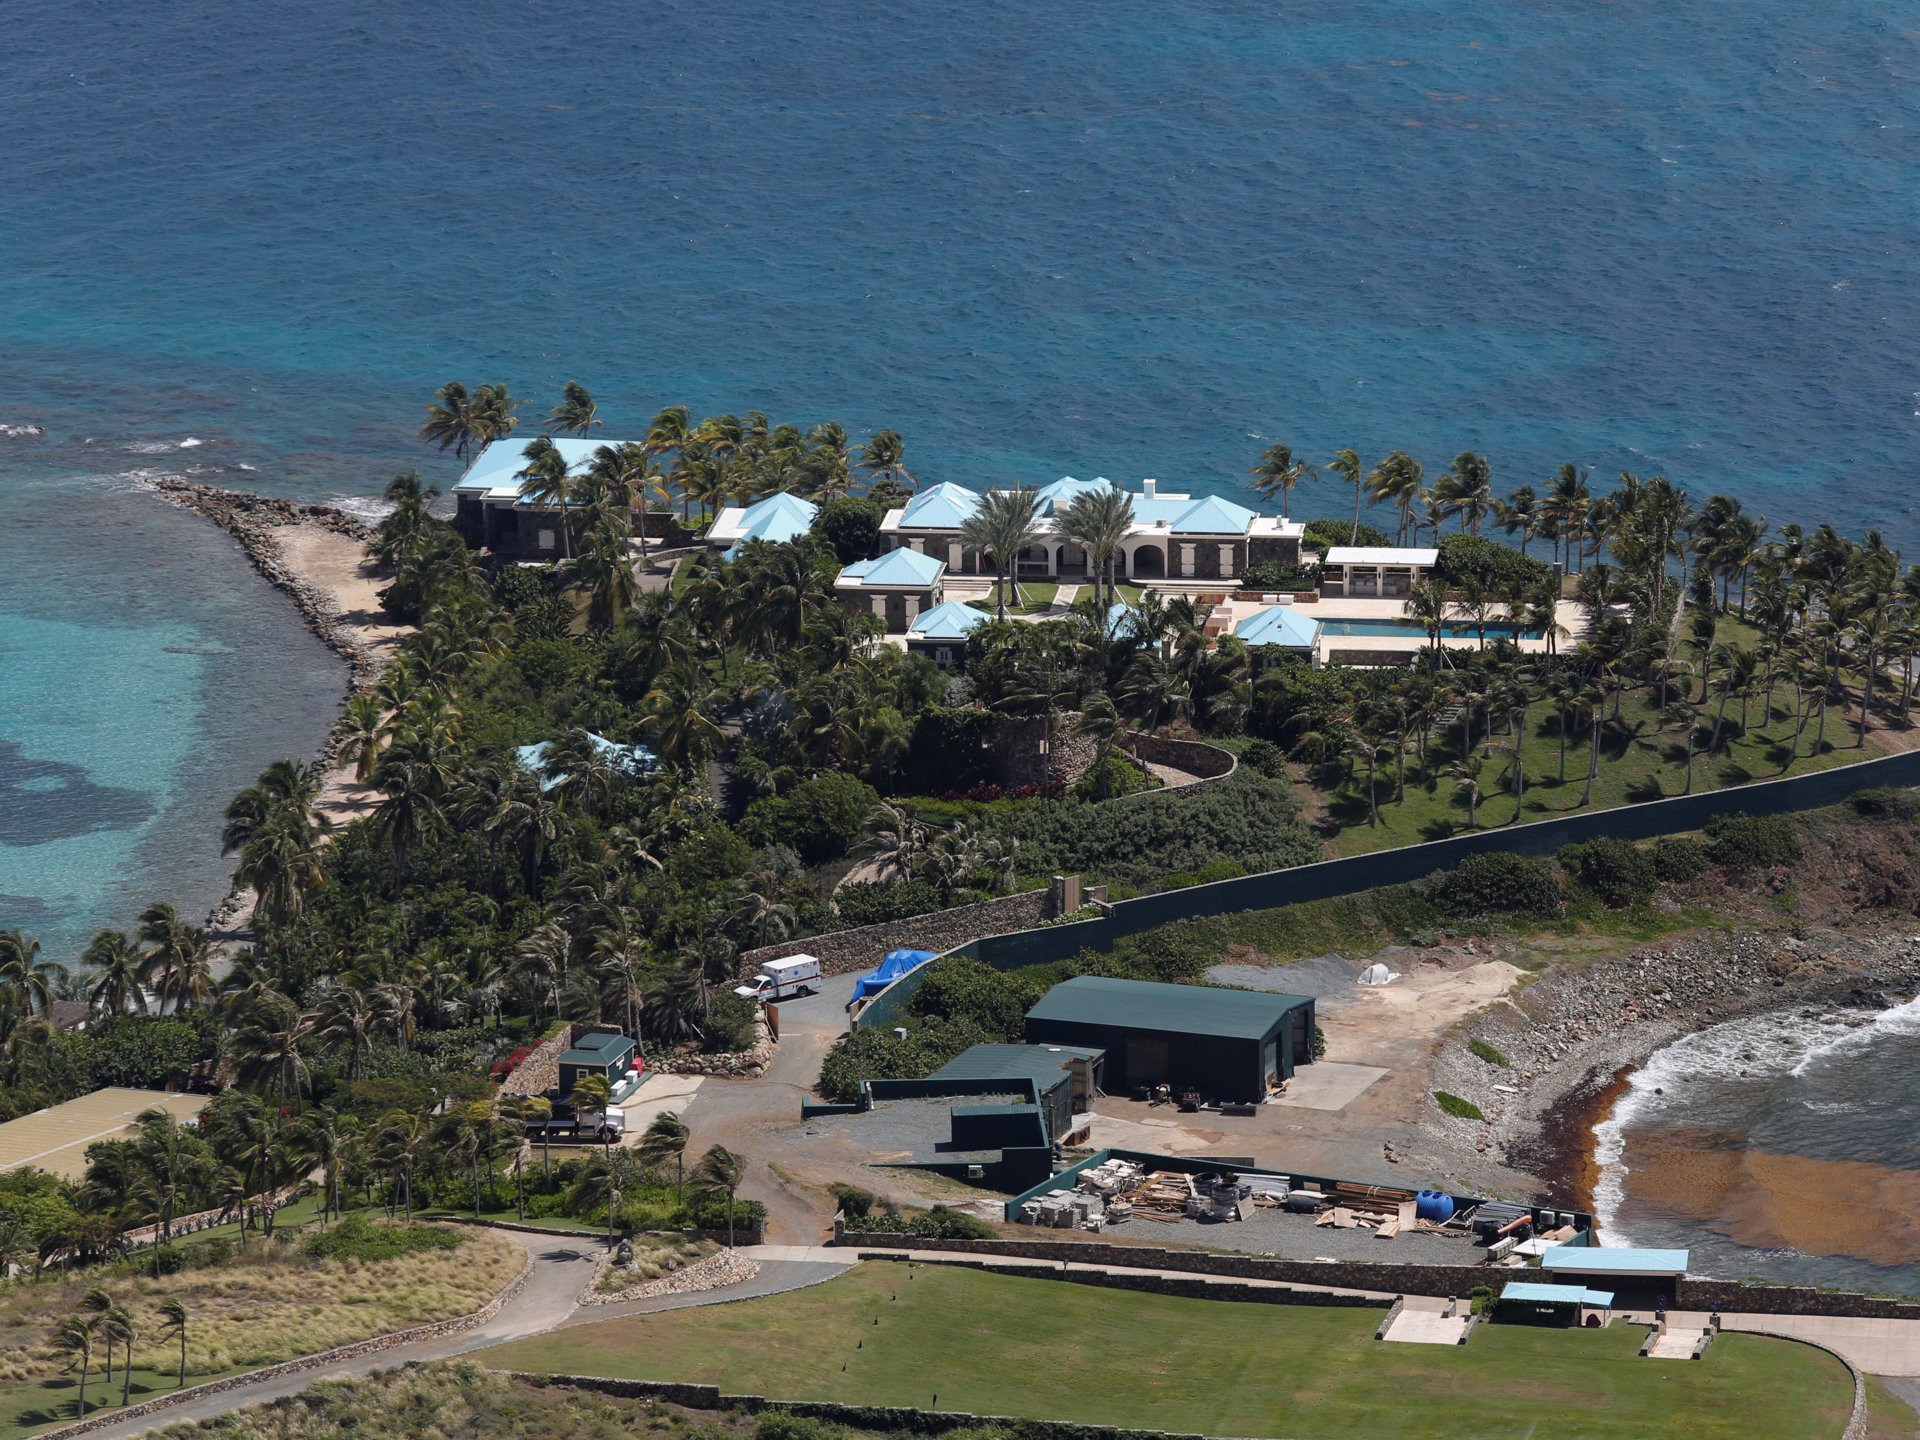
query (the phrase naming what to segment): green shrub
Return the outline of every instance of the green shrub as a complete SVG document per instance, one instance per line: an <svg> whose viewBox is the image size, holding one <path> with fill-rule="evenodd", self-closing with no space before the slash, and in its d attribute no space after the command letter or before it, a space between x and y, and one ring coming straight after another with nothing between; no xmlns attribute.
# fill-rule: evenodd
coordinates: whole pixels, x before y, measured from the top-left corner
<svg viewBox="0 0 1920 1440"><path fill-rule="evenodd" d="M1899 787L1873 787L1856 792L1851 798L1852 807L1861 815L1902 820L1909 820L1920 814L1920 794L1911 789Z"/></svg>
<svg viewBox="0 0 1920 1440"><path fill-rule="evenodd" d="M1393 542L1385 533L1364 522L1359 525L1356 538L1352 519L1325 518L1308 521L1304 526L1303 543L1317 549L1354 544L1362 546L1390 546Z"/></svg>
<svg viewBox="0 0 1920 1440"><path fill-rule="evenodd" d="M790 846L807 864L820 864L845 854L861 833L879 798L874 790L856 777L837 771L804 780L782 795L764 797L753 802L740 823L741 834L757 846Z"/></svg>
<svg viewBox="0 0 1920 1440"><path fill-rule="evenodd" d="M1484 537L1467 534L1451 534L1440 541L1437 571L1445 579L1455 585L1477 584L1497 594L1522 593L1536 589L1548 580L1550 572L1546 563L1521 553L1518 549Z"/></svg>
<svg viewBox="0 0 1920 1440"><path fill-rule="evenodd" d="M1434 1091L1433 1095L1443 1112L1452 1117L1484 1122L1485 1116L1476 1104L1470 1101L1446 1091Z"/></svg>
<svg viewBox="0 0 1920 1440"><path fill-rule="evenodd" d="M830 1192L834 1197L840 1211L850 1220L868 1217L878 1200L870 1191L837 1180L829 1186Z"/></svg>
<svg viewBox="0 0 1920 1440"><path fill-rule="evenodd" d="M302 1253L309 1259L353 1259L363 1261L385 1261L420 1251L456 1249L466 1242L465 1236L427 1225L373 1226L362 1215L346 1217L333 1227L309 1235L302 1244Z"/></svg>
<svg viewBox="0 0 1920 1440"><path fill-rule="evenodd" d="M1712 863L1737 874L1761 867L1794 863L1802 856L1799 839L1791 821L1783 817L1760 817L1738 814L1714 818L1707 826L1707 854Z"/></svg>
<svg viewBox="0 0 1920 1440"><path fill-rule="evenodd" d="M1653 869L1660 881L1668 883L1687 883L1697 878L1712 867L1705 845L1691 838L1669 838L1659 840L1655 845L1652 854Z"/></svg>
<svg viewBox="0 0 1920 1440"><path fill-rule="evenodd" d="M1158 781L1119 751L1112 751L1085 771L1072 787L1073 796L1082 800L1095 801L1133 794L1157 787Z"/></svg>
<svg viewBox="0 0 1920 1440"><path fill-rule="evenodd" d="M843 1036L830 1048L822 1064L818 1090L823 1098L840 1104L856 1100L861 1080L923 1078L975 1044L992 1042L999 1038L966 1021L930 1017L908 1031L905 1039L896 1038L889 1029L863 1029Z"/></svg>
<svg viewBox="0 0 1920 1440"><path fill-rule="evenodd" d="M708 1053L730 1053L749 1049L754 1042L758 1011L755 1003L725 990L718 990L711 997L703 1030L701 1048Z"/></svg>
<svg viewBox="0 0 1920 1440"><path fill-rule="evenodd" d="M942 1239L977 1238L994 1238L997 1232L985 1222L942 1205L935 1205L929 1212L914 1216L870 1216L861 1228L864 1233L890 1233Z"/></svg>
<svg viewBox="0 0 1920 1440"><path fill-rule="evenodd" d="M1510 1068L1511 1061L1498 1049L1482 1039L1474 1038L1469 1040L1468 1045L1470 1052L1483 1061L1501 1068Z"/></svg>
<svg viewBox="0 0 1920 1440"><path fill-rule="evenodd" d="M1642 903L1654 893L1659 882L1652 856L1629 841L1613 837L1602 837L1591 841L1564 847L1558 857L1561 865L1610 908L1628 908Z"/></svg>
<svg viewBox="0 0 1920 1440"><path fill-rule="evenodd" d="M873 558L879 553L880 533L886 510L880 505L863 497L842 496L822 504L814 519L813 530L829 544L842 565Z"/></svg>
<svg viewBox="0 0 1920 1440"><path fill-rule="evenodd" d="M1501 850L1467 857L1460 865L1428 882L1430 898L1447 913L1461 918L1500 913L1545 915L1558 912L1563 898L1550 862Z"/></svg>
<svg viewBox="0 0 1920 1440"><path fill-rule="evenodd" d="M1023 1037L1025 1013L1045 991L1029 982L970 958L955 956L930 962L908 1009L914 1016L964 1022L997 1041L1018 1041Z"/></svg>
<svg viewBox="0 0 1920 1440"><path fill-rule="evenodd" d="M1319 564L1296 565L1278 561L1264 561L1249 566L1240 576L1243 592L1294 592L1315 590L1319 586L1322 570Z"/></svg>
<svg viewBox="0 0 1920 1440"><path fill-rule="evenodd" d="M840 926L850 928L909 918L943 908L943 900L937 887L928 880L916 879L896 882L856 882L842 886L834 892L833 899Z"/></svg>
<svg viewBox="0 0 1920 1440"><path fill-rule="evenodd" d="M1256 738L1248 743L1241 752L1239 759L1241 766L1273 779L1284 780L1290 778L1285 754L1278 745L1265 738Z"/></svg>

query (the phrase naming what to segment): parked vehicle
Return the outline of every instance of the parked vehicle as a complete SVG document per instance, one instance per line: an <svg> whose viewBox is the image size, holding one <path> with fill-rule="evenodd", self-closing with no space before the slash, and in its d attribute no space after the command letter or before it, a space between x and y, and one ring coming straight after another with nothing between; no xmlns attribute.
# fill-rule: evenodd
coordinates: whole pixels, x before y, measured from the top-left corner
<svg viewBox="0 0 1920 1440"><path fill-rule="evenodd" d="M751 983L736 987L734 994L746 999L770 1002L797 996L817 993L821 977L821 961L810 955L798 955L764 964L759 975Z"/></svg>
<svg viewBox="0 0 1920 1440"><path fill-rule="evenodd" d="M617 1108L574 1112L556 1107L554 1115L545 1121L529 1120L524 1122L524 1135L531 1140L550 1139L588 1139L594 1142L604 1143L620 1138L626 1132L626 1114Z"/></svg>

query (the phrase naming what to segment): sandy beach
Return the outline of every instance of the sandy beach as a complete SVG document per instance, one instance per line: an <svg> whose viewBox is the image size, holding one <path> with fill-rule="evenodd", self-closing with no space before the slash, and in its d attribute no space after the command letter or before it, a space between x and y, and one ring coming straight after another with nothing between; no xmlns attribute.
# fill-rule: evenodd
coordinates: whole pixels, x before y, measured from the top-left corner
<svg viewBox="0 0 1920 1440"><path fill-rule="evenodd" d="M413 627L390 620L378 602L385 581L367 550L371 529L356 517L328 506L304 505L172 478L155 481L152 488L165 499L201 514L231 534L260 574L295 605L309 629L349 664L349 685L341 700L374 684ZM370 811L379 802L376 790L355 782L353 766L338 760L330 741L315 758L328 769L318 809L336 827ZM223 949L250 942L251 894L236 888L210 917L209 924Z"/></svg>

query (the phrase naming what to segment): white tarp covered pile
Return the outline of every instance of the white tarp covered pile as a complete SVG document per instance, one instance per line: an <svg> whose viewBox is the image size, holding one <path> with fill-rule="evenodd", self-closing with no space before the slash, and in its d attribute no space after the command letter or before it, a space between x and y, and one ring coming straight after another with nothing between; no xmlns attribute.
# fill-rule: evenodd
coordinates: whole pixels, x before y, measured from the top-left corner
<svg viewBox="0 0 1920 1440"><path fill-rule="evenodd" d="M1367 986L1385 986L1401 978L1400 973L1391 971L1384 963L1375 962L1364 970L1358 978L1358 983Z"/></svg>

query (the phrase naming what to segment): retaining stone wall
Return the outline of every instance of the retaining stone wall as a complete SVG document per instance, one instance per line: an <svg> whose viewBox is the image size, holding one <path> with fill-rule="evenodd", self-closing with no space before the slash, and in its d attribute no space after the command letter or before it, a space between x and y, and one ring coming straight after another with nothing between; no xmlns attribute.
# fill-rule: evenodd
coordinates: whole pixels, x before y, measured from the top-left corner
<svg viewBox="0 0 1920 1440"><path fill-rule="evenodd" d="M502 1084L500 1093L540 1096L557 1087L559 1082L558 1067L559 1058L572 1044L575 1027L570 1025L564 1027L539 1045L508 1074Z"/></svg>
<svg viewBox="0 0 1920 1440"><path fill-rule="evenodd" d="M1238 757L1226 749L1203 742L1184 740L1138 732L1127 732L1120 735L1119 744L1136 758L1181 769L1210 780L1224 779L1237 769Z"/></svg>
<svg viewBox="0 0 1920 1440"><path fill-rule="evenodd" d="M984 1261L957 1258L927 1262L981 1270L996 1274L1065 1282L1176 1297L1285 1305L1384 1309L1395 1302L1370 1297L1335 1294L1322 1291L1285 1289L1198 1278L1191 1279L1090 1269L1063 1270L1044 1265L1022 1266L987 1265ZM897 1253L861 1254L862 1260L899 1260L906 1258Z"/></svg>
<svg viewBox="0 0 1920 1440"><path fill-rule="evenodd" d="M1000 1256L1088 1265L1170 1270L1202 1275L1278 1281L1309 1286L1334 1286L1388 1293L1459 1297L1497 1273L1483 1267L1354 1262L1310 1262L1208 1252L1168 1250L1149 1246L1121 1246L1099 1242L998 1239L927 1239L914 1236L848 1233L832 1243L877 1251L911 1249Z"/></svg>
<svg viewBox="0 0 1920 1440"><path fill-rule="evenodd" d="M978 1426L1000 1426L1032 1440L1045 1436L1052 1440L1207 1440L1200 1435L971 1414L967 1412L920 1410L906 1407L862 1406L826 1401L773 1400L759 1395L724 1395L717 1386L585 1376L507 1372L511 1378L536 1385L558 1385L624 1398L653 1398L697 1410L737 1410L752 1414L770 1410L832 1421L863 1429L933 1435Z"/></svg>
<svg viewBox="0 0 1920 1440"><path fill-rule="evenodd" d="M761 963L799 953L815 955L821 962L823 975L858 973L872 969L888 951L900 948L923 949L943 953L979 936L1003 934L1033 928L1051 917L1051 892L1042 889L904 919L813 936L744 952L739 957L742 978L752 978Z"/></svg>
<svg viewBox="0 0 1920 1440"><path fill-rule="evenodd" d="M647 1064L650 1071L663 1074L688 1074L758 1078L771 1063L777 1046L762 1011L756 1018L756 1041L751 1049L737 1052L670 1054L658 1058L648 1057Z"/></svg>
<svg viewBox="0 0 1920 1440"><path fill-rule="evenodd" d="M37 1433L35 1440L62 1440L149 1415L182 1403L219 1394L278 1377L328 1367L350 1359L478 1328L496 1315L502 1307L521 1292L533 1270L534 1260L530 1252L519 1275L485 1306L466 1316L418 1326L187 1388L126 1407L102 1406L84 1419L67 1426Z"/></svg>
<svg viewBox="0 0 1920 1440"><path fill-rule="evenodd" d="M1849 1292L1824 1291L1808 1287L1752 1285L1690 1277L1679 1280L1675 1308L1715 1313L1726 1312L1920 1320L1920 1302L1876 1298Z"/></svg>

